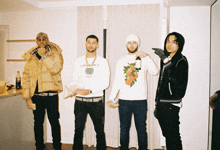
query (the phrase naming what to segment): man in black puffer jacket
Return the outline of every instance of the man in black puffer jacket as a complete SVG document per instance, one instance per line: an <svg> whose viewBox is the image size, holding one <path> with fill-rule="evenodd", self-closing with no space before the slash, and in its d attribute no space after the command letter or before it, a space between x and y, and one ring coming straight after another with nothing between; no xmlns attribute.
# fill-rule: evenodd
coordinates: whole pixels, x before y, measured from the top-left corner
<svg viewBox="0 0 220 150"><path fill-rule="evenodd" d="M186 57L181 54L185 42L184 37L180 34L176 32L171 32L173 33L168 34L165 40L164 47L164 51L160 49L154 48L155 52L161 59L161 66L159 79L158 84L156 95L156 108L154 113L156 118L157 118L159 123L162 130L163 135L166 139L166 144L167 150L182 150L182 143L180 134L179 129L179 113L181 105L182 99L184 97L186 90L188 79L188 63Z"/></svg>

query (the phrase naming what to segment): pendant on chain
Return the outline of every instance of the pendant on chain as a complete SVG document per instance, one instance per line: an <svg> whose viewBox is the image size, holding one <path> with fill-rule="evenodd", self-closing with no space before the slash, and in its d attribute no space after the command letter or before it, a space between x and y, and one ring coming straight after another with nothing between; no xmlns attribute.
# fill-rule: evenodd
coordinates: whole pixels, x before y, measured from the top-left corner
<svg viewBox="0 0 220 150"><path fill-rule="evenodd" d="M85 73L90 75L93 74L94 70L93 67L86 67L85 72Z"/></svg>

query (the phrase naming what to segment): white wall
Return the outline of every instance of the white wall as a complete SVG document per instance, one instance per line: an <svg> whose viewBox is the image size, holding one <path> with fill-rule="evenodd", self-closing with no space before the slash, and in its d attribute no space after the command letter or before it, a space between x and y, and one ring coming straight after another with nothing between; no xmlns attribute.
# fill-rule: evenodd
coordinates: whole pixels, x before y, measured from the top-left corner
<svg viewBox="0 0 220 150"><path fill-rule="evenodd" d="M4 82L5 78L5 51L4 53L5 45L5 41L6 37L5 34L5 30L1 29L1 25L0 28L0 69L1 71L0 76L0 80L3 80Z"/></svg>
<svg viewBox="0 0 220 150"><path fill-rule="evenodd" d="M170 31L176 31L181 33L185 37L186 42L183 53L188 59L189 65L189 77L188 86L185 98L183 100L183 107L180 112L181 122L181 133L183 141L183 148L188 150L207 149L208 127L208 112L209 82L209 62L210 40L210 7L172 7L170 10ZM64 64L64 68L62 72L63 85L68 83L73 73L72 66L72 62L77 56L77 15L76 8L70 9L47 9L39 11L10 12L4 13L0 13L0 25L9 25L9 39L34 39L37 33L41 31L48 33L50 40L51 41L58 44L63 50ZM63 95L61 92L60 97L60 107L62 135L62 143L72 143L74 128L73 101L72 99L63 100ZM11 62L7 64L7 76L13 81L17 70L22 71L24 63L22 62L17 63ZM50 127L48 124L47 142L52 142ZM9 57L17 57L18 54L16 49L15 53L11 52ZM18 50L22 53L30 48L29 46L25 49Z"/></svg>
<svg viewBox="0 0 220 150"><path fill-rule="evenodd" d="M8 12L1 14L1 25L9 25L9 40L24 39L35 39L37 33L44 32L48 34L50 41L55 43L59 45L63 51L64 67L62 71L62 75L63 85L67 84L72 75L73 71L72 66L73 61L77 56L77 12L75 8L70 9L47 9L39 11ZM67 100L63 99L63 92L59 95L60 97L60 119L62 134L62 142L67 143L72 142L73 134L73 104L71 99ZM17 70L23 71L24 62L10 62L6 64L6 71L7 79L14 83L14 79L16 75ZM12 58L21 58L20 56L26 51L32 47L29 45L37 45L34 43L30 44L24 43L12 43L17 44L23 49L17 49L13 46L9 45L8 53L7 57ZM47 123L47 142L52 142L49 123ZM26 47L20 44L27 45Z"/></svg>
<svg viewBox="0 0 220 150"><path fill-rule="evenodd" d="M220 1L219 1L215 3L212 8L211 21L211 53L210 59L211 63L210 72L210 96L214 94L216 91L220 90L220 75L219 70L220 58L219 60L220 52L220 31L219 29L220 25ZM213 111L214 110L210 109L210 122L211 126L209 128L209 144L210 142L209 148L211 148L212 132L212 115Z"/></svg>
<svg viewBox="0 0 220 150"><path fill-rule="evenodd" d="M210 93L211 95L218 90L220 90L220 76L219 69L216 68L219 68L220 60L219 58L220 54L220 28L219 30L220 24L220 1L213 5L212 11L211 34L211 89Z"/></svg>
<svg viewBox="0 0 220 150"><path fill-rule="evenodd" d="M210 7L206 6L202 6L200 7L172 7L170 10L170 32L176 31L180 33L184 36L185 40L185 45L183 50L183 54L187 57L189 65L189 76L188 85L187 89L186 94L183 100L183 106L180 112L180 123L183 146L183 149L192 150L203 150L207 149L208 131L208 121L209 105L208 101L209 97L209 65L210 43Z"/></svg>

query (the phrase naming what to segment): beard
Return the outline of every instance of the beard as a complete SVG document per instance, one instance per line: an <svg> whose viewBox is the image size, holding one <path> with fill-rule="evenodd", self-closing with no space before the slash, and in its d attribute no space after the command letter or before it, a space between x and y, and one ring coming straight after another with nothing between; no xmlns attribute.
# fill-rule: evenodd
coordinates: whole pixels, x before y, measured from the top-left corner
<svg viewBox="0 0 220 150"><path fill-rule="evenodd" d="M131 51L128 47L127 50L131 53L135 53L138 49L138 47L135 49Z"/></svg>
<svg viewBox="0 0 220 150"><path fill-rule="evenodd" d="M87 52L92 53L96 51L96 48L92 50L87 49Z"/></svg>

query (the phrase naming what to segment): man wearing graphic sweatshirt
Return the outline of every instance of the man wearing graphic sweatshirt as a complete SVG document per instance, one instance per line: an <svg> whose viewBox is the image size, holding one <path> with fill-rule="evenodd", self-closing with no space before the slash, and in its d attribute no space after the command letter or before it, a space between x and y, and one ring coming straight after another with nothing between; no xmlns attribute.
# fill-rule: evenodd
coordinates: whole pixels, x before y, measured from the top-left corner
<svg viewBox="0 0 220 150"><path fill-rule="evenodd" d="M153 75L158 75L158 68L148 54L138 51L138 47L140 46L140 41L137 35L131 34L126 39L126 46L128 51L128 55L124 56L117 62L115 75L113 84L111 92L109 99L110 101L106 104L110 107L113 108L117 107L117 102L114 100L119 92L119 107L120 129L120 142L121 146L120 150L129 150L129 132L131 124L131 120L132 112L134 115L135 125L137 130L139 150L147 150L147 134L146 130L147 108L147 96L148 92L147 87L147 72ZM137 69L137 62L136 58L139 56L141 59L141 69Z"/></svg>

